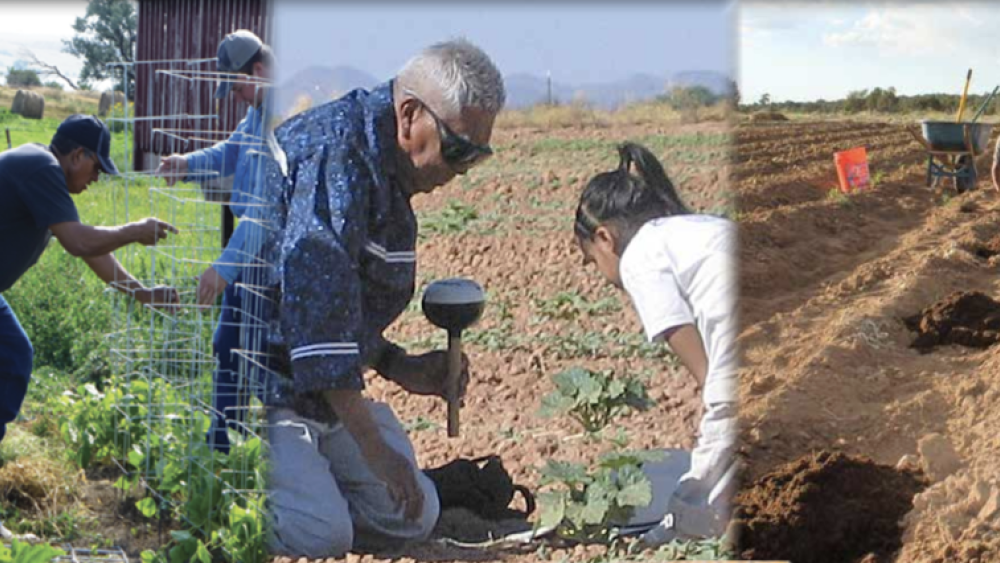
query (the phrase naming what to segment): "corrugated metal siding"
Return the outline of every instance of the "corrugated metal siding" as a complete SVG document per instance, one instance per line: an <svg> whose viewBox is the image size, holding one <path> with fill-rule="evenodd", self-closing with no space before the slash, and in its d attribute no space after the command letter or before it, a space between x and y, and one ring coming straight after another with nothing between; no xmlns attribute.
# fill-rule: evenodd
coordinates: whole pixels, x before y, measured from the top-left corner
<svg viewBox="0 0 1000 563"><path fill-rule="evenodd" d="M250 29L270 45L267 21L268 0L139 0L135 102L135 146L133 164L136 170L141 170L148 154L165 154L186 152L203 147L160 134L152 135L154 127L227 131L233 130L245 114L246 104L232 102L231 98L219 101L213 99L215 84L211 81L189 81L156 73L159 69L215 71L214 61L191 65L180 61L215 58L218 44L225 35L238 29ZM145 117L181 114L196 115L220 115L220 120L141 120Z"/></svg>

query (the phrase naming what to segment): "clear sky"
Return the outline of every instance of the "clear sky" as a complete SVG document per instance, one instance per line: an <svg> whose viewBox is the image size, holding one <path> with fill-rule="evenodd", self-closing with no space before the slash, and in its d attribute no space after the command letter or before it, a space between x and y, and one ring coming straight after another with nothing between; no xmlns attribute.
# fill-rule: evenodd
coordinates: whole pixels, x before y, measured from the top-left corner
<svg viewBox="0 0 1000 563"><path fill-rule="evenodd" d="M72 26L76 18L86 15L87 0L37 1L32 2L0 0L0 74L5 75L7 68L11 66L19 59L23 58L20 53L22 49L29 49L42 61L57 66L60 71L75 81L83 65L82 60L63 52L61 39L71 39L75 34ZM58 78L42 77L43 81L55 80L61 82Z"/></svg>
<svg viewBox="0 0 1000 563"><path fill-rule="evenodd" d="M736 10L732 0L693 2L524 2L412 2L325 3L317 0L276 0L273 45L280 64L278 82L309 66L352 66L382 79L392 76L421 46L462 35L488 52L504 74L527 73L543 76L551 69L553 80L572 84L613 81L639 72L665 76L681 70L712 70L734 75Z"/></svg>
<svg viewBox="0 0 1000 563"><path fill-rule="evenodd" d="M740 6L740 86L742 99L747 102L757 101L763 93L769 93L774 101L794 100L837 99L854 90L895 87L900 94L939 93L961 94L968 68L974 69L970 93L989 93L1000 81L1000 3L926 2L889 3L859 2L780 3L770 2L742 2Z"/></svg>

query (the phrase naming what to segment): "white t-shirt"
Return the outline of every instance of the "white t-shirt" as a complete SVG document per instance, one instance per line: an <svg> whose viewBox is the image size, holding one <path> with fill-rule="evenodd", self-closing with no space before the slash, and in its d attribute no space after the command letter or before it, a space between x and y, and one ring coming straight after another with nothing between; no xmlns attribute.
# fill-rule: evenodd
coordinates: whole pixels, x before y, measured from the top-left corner
<svg viewBox="0 0 1000 563"><path fill-rule="evenodd" d="M708 365L703 399L706 405L736 401L736 376L738 361L735 340L737 335L736 296L738 289L736 281L736 225L728 220L708 215L682 215L651 220L640 228L628 245L620 260L621 279L634 304L650 342L672 328L687 324L695 325L705 345Z"/></svg>
<svg viewBox="0 0 1000 563"><path fill-rule="evenodd" d="M706 410L699 426L699 439L691 455L689 468L680 479L668 502L668 511L674 518L670 534L678 533L683 537L709 537L722 534L728 521L735 482L736 466L737 419L736 414L738 357L735 340L737 335L736 298L736 225L728 220L708 215L685 215L650 220L633 237L620 260L620 271L623 284L638 312L649 341L655 340L672 328L692 323L701 335L708 362L703 398Z"/></svg>

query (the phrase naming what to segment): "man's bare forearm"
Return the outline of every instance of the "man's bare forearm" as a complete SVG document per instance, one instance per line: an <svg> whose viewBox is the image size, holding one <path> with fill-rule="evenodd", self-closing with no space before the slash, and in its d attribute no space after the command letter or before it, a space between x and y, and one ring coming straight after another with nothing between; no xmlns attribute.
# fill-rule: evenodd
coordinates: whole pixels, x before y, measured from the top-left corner
<svg viewBox="0 0 1000 563"><path fill-rule="evenodd" d="M359 390L327 390L325 396L327 401L340 421L355 440L366 457L370 457L370 454L377 454L378 449L385 446L378 429L377 424L371 414L367 401Z"/></svg>
<svg viewBox="0 0 1000 563"><path fill-rule="evenodd" d="M125 225L113 227L97 227L74 222L72 223L61 223L50 227L53 233L63 246L71 255L79 257L99 257L136 241L137 237L136 229L131 225Z"/></svg>
<svg viewBox="0 0 1000 563"><path fill-rule="evenodd" d="M112 254L108 253L102 255L93 257L82 257L88 266L101 280L124 293L129 293L146 288L143 284L134 278L120 263Z"/></svg>

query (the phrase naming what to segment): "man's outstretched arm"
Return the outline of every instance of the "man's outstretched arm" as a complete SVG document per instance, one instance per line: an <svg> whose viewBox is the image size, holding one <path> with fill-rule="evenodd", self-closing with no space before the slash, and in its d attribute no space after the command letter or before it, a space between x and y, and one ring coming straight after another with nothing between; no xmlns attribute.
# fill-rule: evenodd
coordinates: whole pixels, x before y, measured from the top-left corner
<svg viewBox="0 0 1000 563"><path fill-rule="evenodd" d="M49 229L69 254L78 257L97 257L111 252L132 243L139 243L150 246L167 237L168 233L178 233L177 229L168 223L154 218L148 218L116 227L95 227L75 221L67 221L49 225Z"/></svg>
<svg viewBox="0 0 1000 563"><path fill-rule="evenodd" d="M141 303L156 306L169 306L179 304L179 295L176 289L164 286L148 288L130 274L111 253L98 256L82 258L96 275L103 281L119 291L129 294Z"/></svg>

